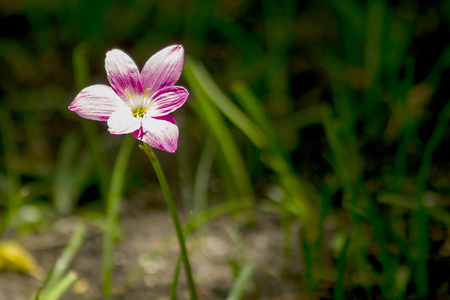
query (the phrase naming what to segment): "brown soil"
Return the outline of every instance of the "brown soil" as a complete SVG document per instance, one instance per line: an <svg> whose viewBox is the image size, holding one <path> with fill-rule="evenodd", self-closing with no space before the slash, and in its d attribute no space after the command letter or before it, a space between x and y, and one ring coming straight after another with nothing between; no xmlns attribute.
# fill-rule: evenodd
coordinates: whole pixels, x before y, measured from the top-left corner
<svg viewBox="0 0 450 300"><path fill-rule="evenodd" d="M297 276L287 276L287 274L298 274L299 270L298 258L292 259L288 268L283 257L283 232L273 215L261 214L257 216L257 226L238 226L235 218L224 216L211 221L199 231L189 236L187 245L200 300L226 299L234 281L233 268L237 263L242 267L247 263L253 263L256 267L252 280L247 285L245 299L301 299L301 294ZM169 299L171 285L179 251L170 217L166 210L128 212L121 220L121 235L117 243L114 261L114 300L125 299ZM101 265L102 231L90 221L88 227L86 238L74 262L72 269L79 275L80 279L61 299L67 300L83 300L103 299L101 292ZM72 217L62 219L54 225L50 231L27 235L21 243L32 253L41 267L48 272L68 241L75 225L79 219ZM43 282L28 275L12 272L0 273L0 300L29 300ZM234 226L242 236L245 247L243 251L239 249L239 244L232 241L226 230L230 226ZM189 299L189 294L185 283L183 271L180 271L177 299Z"/></svg>

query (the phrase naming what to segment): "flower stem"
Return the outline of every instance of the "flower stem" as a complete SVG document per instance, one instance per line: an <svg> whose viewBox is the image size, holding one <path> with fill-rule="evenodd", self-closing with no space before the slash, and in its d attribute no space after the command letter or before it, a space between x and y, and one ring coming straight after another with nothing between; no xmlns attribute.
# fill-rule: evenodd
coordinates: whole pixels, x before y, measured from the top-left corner
<svg viewBox="0 0 450 300"><path fill-rule="evenodd" d="M161 186L167 205L169 209L176 232L179 244L181 257L184 265L185 272L186 278L191 300L197 300L197 295L195 285L193 279L190 265L187 252L185 245L185 240L175 205L173 201L167 181L163 171L157 158L152 149L149 145L143 143L139 147L145 152L153 166Z"/></svg>

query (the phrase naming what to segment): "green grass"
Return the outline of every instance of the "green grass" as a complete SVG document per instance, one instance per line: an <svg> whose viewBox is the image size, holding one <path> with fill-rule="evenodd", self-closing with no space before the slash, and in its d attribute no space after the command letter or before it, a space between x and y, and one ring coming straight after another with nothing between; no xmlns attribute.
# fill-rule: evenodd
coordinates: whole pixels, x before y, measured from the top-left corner
<svg viewBox="0 0 450 300"><path fill-rule="evenodd" d="M56 261L36 295L35 300L58 300L78 279L78 275L70 269L74 259L85 238L85 227L82 223L78 223L74 230L71 238L61 254Z"/></svg>

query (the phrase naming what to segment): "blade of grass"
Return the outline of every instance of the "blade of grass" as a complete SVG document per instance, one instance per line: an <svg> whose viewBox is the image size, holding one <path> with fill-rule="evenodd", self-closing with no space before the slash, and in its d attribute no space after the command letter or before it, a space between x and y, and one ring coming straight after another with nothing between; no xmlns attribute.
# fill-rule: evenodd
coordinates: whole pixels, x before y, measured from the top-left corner
<svg viewBox="0 0 450 300"><path fill-rule="evenodd" d="M199 214L194 216L189 222L185 229L185 234L187 236L202 225L209 221L222 215L228 213L233 213L246 210L251 208L247 202L242 199L238 199L234 202L227 202L216 205L206 210Z"/></svg>
<svg viewBox="0 0 450 300"><path fill-rule="evenodd" d="M228 170L232 176L234 184L237 194L251 206L254 204L254 193L250 178L243 158L233 137L228 128L225 121L217 110L209 102L201 100L202 104L198 106L202 112L199 113L206 117L204 118L207 120L205 124L209 124L211 130L215 138L224 157L223 168L228 167Z"/></svg>
<svg viewBox="0 0 450 300"><path fill-rule="evenodd" d="M293 102L289 95L288 72L288 54L295 37L294 29L296 26L295 22L297 1L285 0L266 0L261 1L263 14L265 37L266 54L263 59L265 63L264 73L266 81L265 83L268 90L268 105L272 113L276 117L282 117L291 110L293 106ZM284 130L291 130L288 127Z"/></svg>
<svg viewBox="0 0 450 300"><path fill-rule="evenodd" d="M426 80L426 82L434 86L438 85L442 77L442 73L450 66L450 46L447 46L442 52L442 53L433 67L428 76Z"/></svg>
<svg viewBox="0 0 450 300"><path fill-rule="evenodd" d="M356 192L354 187L352 183L356 180L359 167L352 167L355 163L354 161L359 159L350 153L346 153L346 148L341 144L338 129L338 122L333 118L332 113L330 108L324 107L323 112L323 124L326 137L331 149L334 165L333 167L340 179L344 189L344 193L347 195L352 195L351 199L356 197ZM349 156L353 158L351 160L347 158ZM349 162L352 165L348 165Z"/></svg>
<svg viewBox="0 0 450 300"><path fill-rule="evenodd" d="M379 248L379 256L383 269L388 279L384 282L380 280L380 286L387 297L392 297L395 290L393 286L395 275L395 267L389 256L386 239L384 231L384 224L367 190L359 170L360 166L351 166L361 160L358 151L350 146L342 144L344 139L339 137L340 132L336 122L333 118L329 109L323 110L323 123L325 132L333 157L333 166L340 179L342 182L344 195L350 199L350 211L352 226L352 230L355 231L355 236L359 236L362 242L364 233L361 230L361 215L369 221L373 228L376 242ZM366 255L367 257L367 247L361 243L357 246L360 247L359 256L357 260L358 264L359 272L363 282L368 283L370 282L369 274L366 274L367 266Z"/></svg>
<svg viewBox="0 0 450 300"><path fill-rule="evenodd" d="M366 26L366 33L364 67L364 76L365 92L363 95L363 101L364 109L361 117L363 117L367 128L367 136L373 138L380 134L384 125L379 112L382 112L382 103L380 100L380 78L382 63L382 54L385 37L385 32L384 28L386 21L388 10L385 0L369 0L367 5Z"/></svg>
<svg viewBox="0 0 450 300"><path fill-rule="evenodd" d="M305 184L301 178L294 172L290 160L282 147L274 126L265 112L260 102L244 82L237 81L233 84L232 89L236 97L249 115L253 119L257 126L261 128L268 141L267 148L260 148L263 152L261 156L263 162L278 174L281 184L290 200L282 202L286 205L285 210L292 213L309 224L309 220L314 220L313 213L308 202L309 199L315 199L316 192L312 189L306 191ZM314 112L321 123L320 110Z"/></svg>
<svg viewBox="0 0 450 300"><path fill-rule="evenodd" d="M314 222L314 212L310 207L309 199L315 197L315 193L311 186L309 196L306 190L305 184L293 171L289 160L282 150L277 140L272 141L267 138L263 131L258 128L261 124L256 125L235 105L220 90L202 65L191 60L188 60L185 66L184 73L188 82L194 90L203 106L212 109L212 107L208 102L214 103L237 127L241 129L254 144L263 151L261 157L262 161L277 173L278 173L280 181L285 189L289 200L285 203L287 211L293 213L307 223ZM250 97L243 101L248 102L246 106L254 111L253 115L257 116L259 122L265 122L269 119L261 116L265 115L262 108L256 109L261 106L255 102L255 98ZM221 116L217 113L213 116L205 110L201 115L205 114L212 119L216 119ZM313 235L315 226L311 226L312 231L308 231ZM263 129L270 126L266 124L260 127ZM220 142L225 142L223 136L219 140L222 149ZM245 97L245 92L239 95ZM210 121L206 120L207 125Z"/></svg>
<svg viewBox="0 0 450 300"><path fill-rule="evenodd" d="M108 188L110 169L102 150L101 145L98 141L100 140L94 123L88 120L82 119L81 122L84 135L88 144L90 154L93 159L94 165L99 176L101 192L104 199L106 199L108 192ZM72 54L73 68L75 86L79 91L89 84L90 72L88 57L88 44L82 43L76 46Z"/></svg>
<svg viewBox="0 0 450 300"><path fill-rule="evenodd" d="M410 283L411 272L409 267L405 265L400 265L397 269L395 281L397 290L398 292L398 299L405 299L406 297L407 289L409 281Z"/></svg>
<svg viewBox="0 0 450 300"><path fill-rule="evenodd" d="M337 275L335 285L333 292L333 299L336 300L344 300L344 284L345 274L347 255L347 250L349 243L349 238L346 238L345 241L344 245L339 256L337 260L336 266L337 270Z"/></svg>
<svg viewBox="0 0 450 300"><path fill-rule="evenodd" d="M410 196L402 194L388 194L380 193L377 198L378 202L393 206L416 211L418 209L418 205L417 201L411 202ZM424 207L422 208L425 209L427 215L440 222L446 225L450 225L450 214L448 213L440 207L431 207L433 208ZM402 247L405 249L408 247Z"/></svg>
<svg viewBox="0 0 450 300"><path fill-rule="evenodd" d="M65 292L78 280L78 277L76 273L72 271L70 271L65 275L50 289L46 292L44 296L40 296L42 297L38 300L56 300L60 299Z"/></svg>
<svg viewBox="0 0 450 300"><path fill-rule="evenodd" d="M35 300L46 300L51 298L47 297L53 297L52 299L59 299L54 297L60 297L77 279L76 275L72 272L67 272L85 238L85 227L80 221L76 226L70 240L48 274L44 282L36 294Z"/></svg>
<svg viewBox="0 0 450 300"><path fill-rule="evenodd" d="M85 227L82 223L78 223L74 230L74 231L69 242L55 263L52 270L50 278L47 284L48 287L52 287L56 282L60 281L62 277L68 270L85 238L86 231Z"/></svg>
<svg viewBox="0 0 450 300"><path fill-rule="evenodd" d="M53 196L54 205L58 213L65 215L71 213L75 207L77 199L78 199L87 180L92 170L92 162L87 152L81 149L79 136L73 131L66 134L62 140L58 153L54 175Z"/></svg>
<svg viewBox="0 0 450 300"><path fill-rule="evenodd" d="M312 244L313 243L309 243L305 237L305 228L300 228L298 231L299 248L302 252L302 271L306 289L305 294L309 296L306 297L311 297L316 289L316 284L314 278L314 269L316 266L315 252L314 254L311 248Z"/></svg>
<svg viewBox="0 0 450 300"><path fill-rule="evenodd" d="M255 266L251 264L246 264L242 269L238 277L234 283L232 288L226 299L229 300L237 300L241 299L245 291L245 288L248 282L251 278L252 277L255 270Z"/></svg>
<svg viewBox="0 0 450 300"><path fill-rule="evenodd" d="M124 137L115 162L111 179L107 202L107 213L106 226L103 241L102 263L103 285L103 293L105 297L111 297L112 279L114 244L114 239L117 229L120 200L122 196L123 186L125 179L125 175L135 140L134 136L128 135L124 136Z"/></svg>
<svg viewBox="0 0 450 300"><path fill-rule="evenodd" d="M178 279L182 260L181 253L178 258L175 270L174 275L171 286L170 295L170 299L172 300L176 300L176 294Z"/></svg>
<svg viewBox="0 0 450 300"><path fill-rule="evenodd" d="M384 27L385 32L383 57L382 66L383 73L387 75L389 79L388 83L389 87L388 90L395 90L396 86L401 79L401 76L398 76L401 69L404 66L406 58L406 66L408 67L409 61L413 60L408 53L408 48L410 47L414 32L414 25L413 21L405 18L399 20L399 19L393 17L392 12L388 6L386 20L391 23Z"/></svg>
<svg viewBox="0 0 450 300"><path fill-rule="evenodd" d="M228 99L223 92L219 89L206 70L201 64L197 63L190 59L187 59L185 65L184 73L189 83L202 91L206 98L216 105L229 119L245 133L252 142L260 148L267 148L268 142L264 134L241 110Z"/></svg>
<svg viewBox="0 0 450 300"><path fill-rule="evenodd" d="M401 184L406 176L407 174L408 149L411 142L417 134L417 128L415 120L417 118L412 117L408 105L407 97L410 90L414 83L414 65L411 61L407 66L407 70L405 78L402 83L396 82L397 89L399 94L401 109L403 115L397 117L403 119L403 127L401 130L401 139L400 144L397 149L395 157L393 190L401 190ZM394 112L395 114L395 108L393 108Z"/></svg>
<svg viewBox="0 0 450 300"><path fill-rule="evenodd" d="M414 276L417 287L417 297L426 297L428 294L428 271L427 267L428 253L428 218L423 203L423 198L426 188L426 184L429 178L432 163L433 155L443 137L450 119L450 100L443 109L438 118L436 126L432 134L425 147L416 182L417 189L416 196L417 211L414 216L414 220L416 231L415 247L417 251L417 255L415 263L415 269Z"/></svg>
<svg viewBox="0 0 450 300"><path fill-rule="evenodd" d="M20 174L17 166L18 160L18 154L17 143L15 137L15 127L12 120L11 113L4 105L0 105L0 132L4 153L4 162L6 173L7 190L6 211L0 219L0 238L13 217L22 205L22 197L19 192L19 190L21 183Z"/></svg>
<svg viewBox="0 0 450 300"><path fill-rule="evenodd" d="M368 3L366 19L366 29L365 62L365 84L369 91L378 80L381 64L380 62L381 58L382 43L384 36L384 23L386 22L387 8L385 0L369 0Z"/></svg>
<svg viewBox="0 0 450 300"><path fill-rule="evenodd" d="M194 197L194 211L196 215L206 210L207 206L208 194L208 186L210 178L211 170L216 151L215 141L213 139L212 135L210 134L207 139L199 160L197 171L195 176Z"/></svg>
<svg viewBox="0 0 450 300"><path fill-rule="evenodd" d="M346 25L354 34L358 39L362 39L364 36L364 27L365 29L364 23L365 17L363 8L360 5L358 1L352 0L329 0L328 2L332 5L340 17L340 18Z"/></svg>
<svg viewBox="0 0 450 300"><path fill-rule="evenodd" d="M262 104L257 98L246 84L244 81L237 80L232 83L231 90L236 98L245 110L250 117L267 137L271 141L276 140L276 133L266 113L264 112ZM269 146L268 145L264 143L265 146Z"/></svg>
<svg viewBox="0 0 450 300"><path fill-rule="evenodd" d="M217 141L220 150L223 154L230 171L233 176L235 184L239 191L239 193L242 197L247 198L248 203L254 203L254 196L253 189L250 178L248 174L244 160L240 153L235 141L219 111L211 104L207 97L203 88L200 84L193 70L194 66L192 62L189 59L185 65L184 73L191 86L196 92L197 105L194 108L199 116L210 129Z"/></svg>

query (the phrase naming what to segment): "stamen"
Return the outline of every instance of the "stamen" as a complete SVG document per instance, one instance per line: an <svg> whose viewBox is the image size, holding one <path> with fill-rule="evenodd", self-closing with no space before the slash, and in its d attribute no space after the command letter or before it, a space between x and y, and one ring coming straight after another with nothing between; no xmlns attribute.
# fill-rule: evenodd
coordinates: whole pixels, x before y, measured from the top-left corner
<svg viewBox="0 0 450 300"><path fill-rule="evenodd" d="M135 107L135 109L132 109L133 113L132 115L136 117L143 117L146 112L153 106L154 106L153 104L145 108L139 106L144 101L146 94L147 91L152 89L151 88L147 88L146 90L145 88L141 101L137 104L129 104L131 105L126 104L126 106L131 107ZM135 100L127 91L127 89L125 89L125 93L127 94L129 98L135 101Z"/></svg>
<svg viewBox="0 0 450 300"><path fill-rule="evenodd" d="M143 114L147 113L145 112L153 105L150 105L150 106L144 109L142 113Z"/></svg>
<svg viewBox="0 0 450 300"><path fill-rule="evenodd" d="M144 109L142 108L138 108L133 114L133 116L139 117L143 117L143 115L154 105L150 105L150 106Z"/></svg>
<svg viewBox="0 0 450 300"><path fill-rule="evenodd" d="M134 98L129 95L131 94L128 94L127 89L128 88L125 88L125 92L132 100L136 100Z"/></svg>
<svg viewBox="0 0 450 300"><path fill-rule="evenodd" d="M144 92L143 96L140 102L141 103L142 103L145 97L147 91L150 90L151 90L151 88L147 88Z"/></svg>

